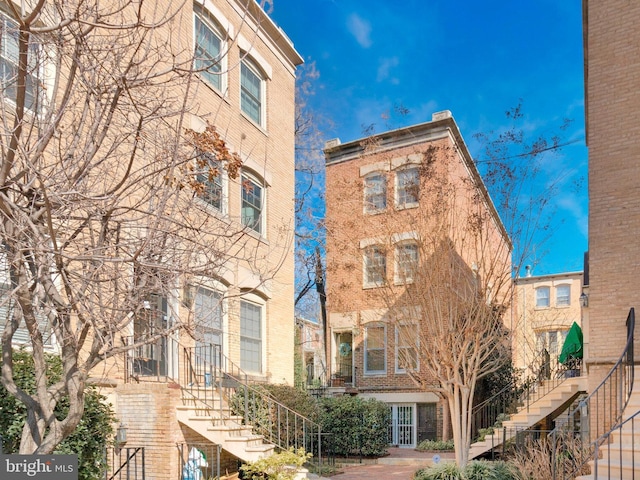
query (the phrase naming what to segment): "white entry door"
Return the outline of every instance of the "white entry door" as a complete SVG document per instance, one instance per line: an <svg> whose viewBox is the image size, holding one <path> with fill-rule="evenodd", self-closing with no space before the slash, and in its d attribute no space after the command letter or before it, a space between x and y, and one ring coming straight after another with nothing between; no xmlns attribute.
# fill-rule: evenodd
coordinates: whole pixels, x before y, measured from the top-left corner
<svg viewBox="0 0 640 480"><path fill-rule="evenodd" d="M401 447L406 447L415 448L415 404L391 404L392 416L392 443Z"/></svg>

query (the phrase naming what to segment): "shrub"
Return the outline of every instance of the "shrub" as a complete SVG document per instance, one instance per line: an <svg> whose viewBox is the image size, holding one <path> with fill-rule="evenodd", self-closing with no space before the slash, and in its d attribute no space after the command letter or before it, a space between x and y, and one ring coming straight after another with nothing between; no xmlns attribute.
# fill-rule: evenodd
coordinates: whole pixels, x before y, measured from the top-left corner
<svg viewBox="0 0 640 480"><path fill-rule="evenodd" d="M320 422L322 426L323 432L331 434L331 439L334 452L338 455L351 455L380 456L386 454L388 445L388 427L390 420L390 411L386 403L374 399L364 400L360 397L340 396L323 399L321 403L322 408Z"/></svg>
<svg viewBox="0 0 640 480"><path fill-rule="evenodd" d="M442 440L424 440L418 445L416 449L420 451L437 451L454 450L454 444L453 440L444 441Z"/></svg>
<svg viewBox="0 0 640 480"><path fill-rule="evenodd" d="M414 475L414 480L467 480L466 476L455 463L442 463L431 467L419 470Z"/></svg>
<svg viewBox="0 0 640 480"><path fill-rule="evenodd" d="M294 480L297 471L312 455L306 454L303 448L297 449L292 448L241 466L242 478L253 480L267 479L274 480Z"/></svg>
<svg viewBox="0 0 640 480"><path fill-rule="evenodd" d="M473 461L469 462L465 468L465 473L467 480L484 480L493 479L493 465L486 461Z"/></svg>
<svg viewBox="0 0 640 480"><path fill-rule="evenodd" d="M83 417L73 433L57 446L55 454L78 454L78 480L88 480L104 477L105 464L104 451L113 434L112 425L117 422L110 405L105 402L105 397L92 387L86 389ZM26 407L14 397L9 394L4 387L0 384L0 428L3 438L3 449L6 454L18 453L23 426L26 420ZM18 350L14 352L14 377L18 386L28 392L32 392L35 384L33 358L29 353L23 350ZM62 366L60 357L56 355L47 355L47 373L50 383L56 382L62 373ZM63 397L56 406L55 413L58 418L64 418L69 407L68 400Z"/></svg>

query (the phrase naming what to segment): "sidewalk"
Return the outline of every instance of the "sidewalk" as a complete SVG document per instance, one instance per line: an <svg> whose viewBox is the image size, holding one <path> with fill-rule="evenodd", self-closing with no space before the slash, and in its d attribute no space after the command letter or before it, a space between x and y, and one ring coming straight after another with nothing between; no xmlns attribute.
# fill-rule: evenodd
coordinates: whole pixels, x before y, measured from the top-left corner
<svg viewBox="0 0 640 480"><path fill-rule="evenodd" d="M363 479L374 480L390 478L400 480L411 480L415 471L419 469L433 464L434 455L439 455L441 461L453 461L455 457L453 452L438 453L430 452L419 452L413 449L406 449L394 447L390 447L388 456L377 459L377 463L373 464L356 464L350 465L340 468L341 473L332 476L330 480L356 480ZM321 480L325 478L316 475L308 474L309 479Z"/></svg>

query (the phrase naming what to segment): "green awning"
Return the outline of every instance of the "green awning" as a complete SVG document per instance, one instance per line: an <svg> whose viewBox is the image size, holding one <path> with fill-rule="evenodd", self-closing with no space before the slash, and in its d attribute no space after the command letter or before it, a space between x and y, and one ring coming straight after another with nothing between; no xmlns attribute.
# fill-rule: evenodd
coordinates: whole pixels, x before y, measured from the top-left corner
<svg viewBox="0 0 640 480"><path fill-rule="evenodd" d="M559 361L564 364L573 359L583 358L583 335L580 326L574 321L568 332L559 357Z"/></svg>

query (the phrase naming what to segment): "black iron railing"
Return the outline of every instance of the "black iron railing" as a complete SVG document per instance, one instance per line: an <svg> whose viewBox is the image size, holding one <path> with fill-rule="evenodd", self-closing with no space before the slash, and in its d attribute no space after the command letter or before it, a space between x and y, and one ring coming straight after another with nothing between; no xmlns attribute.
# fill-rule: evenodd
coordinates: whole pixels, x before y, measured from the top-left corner
<svg viewBox="0 0 640 480"><path fill-rule="evenodd" d="M626 321L627 331L627 341L621 356L600 384L566 416L564 421L556 421L556 427L550 437L557 446L551 450L555 453L560 452L570 452L576 459L575 466L567 467L556 458L552 458L552 465L556 466L553 479L568 479L576 477L576 471L582 471L590 460L594 460L594 469L598 469L598 463L610 456L611 446L605 443L610 440L612 432L626 428L622 416L631 396L634 382L634 353L633 349L635 322L635 308L631 308ZM585 447L576 452L571 452L569 442L573 442L577 436ZM634 457L636 447L631 444ZM630 426L634 426L633 420Z"/></svg>
<svg viewBox="0 0 640 480"><path fill-rule="evenodd" d="M206 408L216 412L219 418L229 420L238 421L252 428L253 432L262 436L267 441L281 449L302 448L313 455L311 463L321 466L330 459L324 457L330 451L326 436L318 423L294 411L276 400L264 389L252 381L248 374L223 354L220 347L216 345L203 345L184 349L184 378L181 382L183 391Z"/></svg>
<svg viewBox="0 0 640 480"><path fill-rule="evenodd" d="M146 471L145 470L145 451L144 447L136 447L134 448L113 448L107 449L107 468L105 475L105 480L145 480Z"/></svg>

